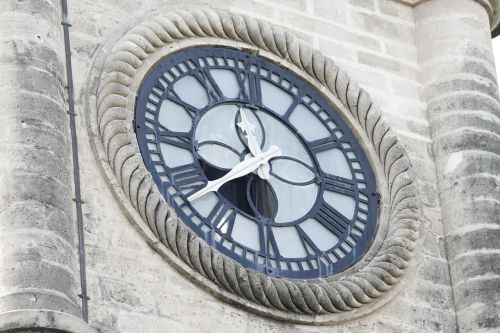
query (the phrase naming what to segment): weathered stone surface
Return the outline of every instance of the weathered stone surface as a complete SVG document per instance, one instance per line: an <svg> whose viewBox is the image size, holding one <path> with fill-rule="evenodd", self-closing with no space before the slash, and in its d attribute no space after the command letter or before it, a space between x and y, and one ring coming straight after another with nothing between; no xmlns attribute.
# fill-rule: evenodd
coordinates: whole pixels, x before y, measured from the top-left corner
<svg viewBox="0 0 500 333"><path fill-rule="evenodd" d="M493 277L487 275L498 270L498 249L493 248L500 238L500 205L497 197L500 159L497 154L499 123L497 88L489 35L488 16L493 19L496 1L482 0L397 0L291 0L287 1L227 0L81 0L69 1L78 129L86 229L91 325L103 332L321 332L358 333L492 331L500 328L497 292L484 292L498 287ZM360 103L353 117L360 117L362 127L370 129L369 138L384 136L384 128L376 127L381 115L404 145L415 173L424 216L424 231L401 288L392 301L370 314L330 326L311 326L271 320L215 298L189 280L197 277L181 275L174 267L179 264L161 258L144 239L127 221L128 216L109 189L120 184L108 184L96 162L86 124L84 90L97 51L118 28L124 33L141 16L173 11L173 6L201 4L259 18L293 33L331 58L371 95L373 106ZM0 1L0 97L3 107L0 117L0 155L10 157L0 164L0 238L2 263L16 270L5 279L5 285L15 284L17 275L27 277L14 287L19 289L12 295L6 295L0 284L0 309L9 306L54 308L78 315L76 252L71 204L70 160L64 100L64 71L59 0ZM200 243L189 248L177 247L187 240L185 233L170 239L175 218L163 209L155 221L149 210L140 212L152 229L160 230L159 237L186 258L208 246ZM261 297L263 289L241 272L228 271L229 288L236 288L235 279L240 281L241 293ZM43 326L51 316L30 315L10 315L9 322ZM209 254L192 264L211 273L218 261ZM141 175L136 175L129 186L147 198ZM328 72L320 81L346 88L346 81L335 82L337 73ZM121 150L116 155L114 165L121 165L131 152ZM317 74L327 63L314 63L314 56L306 65ZM57 293L43 294L32 288L41 283ZM234 29L222 30L232 37L245 22L237 21ZM129 86L129 77L121 76L110 79ZM301 56L297 44L290 49L296 60ZM379 284L394 283L394 278L387 276ZM71 332L79 332L72 326L57 326ZM283 39L276 42L278 50L288 43ZM277 282L276 289L287 290L283 283ZM302 289L302 293L309 296L314 290ZM122 57L141 60L130 53ZM148 201L148 207L155 206L156 199ZM165 224L169 228L165 234L160 227ZM136 160L126 167L134 170ZM103 117L105 125L112 117ZM47 272L36 276L38 269ZM105 101L120 104L121 100ZM26 332L47 332L41 329ZM361 304L353 299L351 305Z"/></svg>
<svg viewBox="0 0 500 333"><path fill-rule="evenodd" d="M0 171L0 241L2 248L0 259L2 266L0 274L0 331L36 328L46 331L63 330L80 331L85 325L80 319L79 301L75 283L77 278L76 261L75 231L72 219L72 184L70 176L71 164L64 95L64 74L60 2L55 0L12 1L8 0L0 4L2 23L0 27L0 99L2 103L0 145L1 160Z"/></svg>
<svg viewBox="0 0 500 333"><path fill-rule="evenodd" d="M423 95L427 99L431 133L435 158L439 193L450 272L459 332L474 332L481 329L494 331L494 327L498 327L500 312L498 277L498 269L500 254L500 244L497 233L500 213L498 202L500 195L498 159L500 152L500 105L491 54L487 13L481 5L476 2L468 0L451 1L447 0L437 0L424 3L416 8L417 34L421 57L425 61L422 79L424 83ZM427 50L426 44L434 45Z"/></svg>

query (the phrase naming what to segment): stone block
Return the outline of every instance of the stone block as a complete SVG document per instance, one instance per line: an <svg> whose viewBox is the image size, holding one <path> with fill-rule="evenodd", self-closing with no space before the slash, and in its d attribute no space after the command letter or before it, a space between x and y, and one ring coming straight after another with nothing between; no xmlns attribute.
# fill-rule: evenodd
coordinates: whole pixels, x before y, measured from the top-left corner
<svg viewBox="0 0 500 333"><path fill-rule="evenodd" d="M125 333L148 332L169 332L184 333L193 332L191 324L189 321L178 322L168 318L155 316L151 314L141 314L130 311L131 312L122 312L117 318L115 327L111 328L110 333Z"/></svg>
<svg viewBox="0 0 500 333"><path fill-rule="evenodd" d="M430 256L436 257L438 259L448 260L446 255L447 255L445 246L444 237L441 235L435 233L428 230L421 230L422 246L422 252Z"/></svg>
<svg viewBox="0 0 500 333"><path fill-rule="evenodd" d="M378 10L381 14L391 16L400 19L414 25L414 20L413 11L412 7L399 3L395 1L377 0L376 2Z"/></svg>
<svg viewBox="0 0 500 333"><path fill-rule="evenodd" d="M450 284L448 267L448 263L445 259L437 258L425 255L423 255L417 269L417 273L416 274L419 279L426 280L434 284L438 285L442 285L446 286Z"/></svg>
<svg viewBox="0 0 500 333"><path fill-rule="evenodd" d="M324 54L330 57L334 60L343 59L350 61L354 61L354 52L350 45L341 44L334 41L329 40L321 38L319 38L319 50Z"/></svg>
<svg viewBox="0 0 500 333"><path fill-rule="evenodd" d="M315 16L323 18L339 24L345 25L347 23L350 10L348 4L349 6L349 0L338 0L334 1L326 0L312 0L313 6L313 13Z"/></svg>
<svg viewBox="0 0 500 333"><path fill-rule="evenodd" d="M405 78L411 79L415 79L417 76L415 68L411 67L396 60L389 58L384 57L376 54L370 53L363 51L357 51L357 58L360 63L379 69L396 74Z"/></svg>
<svg viewBox="0 0 500 333"><path fill-rule="evenodd" d="M371 0L349 0L349 2L352 6L361 8L367 10L375 11L375 1Z"/></svg>
<svg viewBox="0 0 500 333"><path fill-rule="evenodd" d="M411 26L405 25L388 20L378 15L361 12L353 12L351 16L353 24L359 29L384 39L408 42L410 43L414 38L413 28Z"/></svg>
<svg viewBox="0 0 500 333"><path fill-rule="evenodd" d="M454 311L454 305L452 291L451 286L437 285L433 283L426 280L416 280L414 288L409 288L405 292L405 296L409 299L413 300L415 303L422 304L422 306L444 310L449 311Z"/></svg>
<svg viewBox="0 0 500 333"><path fill-rule="evenodd" d="M154 287L151 285L140 283L128 282L121 280L102 276L98 278L98 287L101 297L99 301L106 303L110 306L131 311L138 313L146 313L150 315L156 315L156 308Z"/></svg>
<svg viewBox="0 0 500 333"><path fill-rule="evenodd" d="M447 236L447 240L448 248L447 246L449 260L452 260L466 251L470 251L474 252L478 250L490 249L492 244L494 244L500 237L500 227L495 227L493 223L491 228L479 228L472 230L466 228L462 231L459 230L451 235Z"/></svg>
<svg viewBox="0 0 500 333"><path fill-rule="evenodd" d="M457 313L459 329L464 332L495 332L500 325L500 307L498 304L494 305L487 303L476 303L469 307L465 308Z"/></svg>
<svg viewBox="0 0 500 333"><path fill-rule="evenodd" d="M475 150L495 154L500 151L500 141L495 133L476 128L464 126L451 132L434 134L435 142L435 147L434 151L437 156L446 156L450 154L460 152L466 150ZM459 131L461 135L457 135Z"/></svg>
<svg viewBox="0 0 500 333"><path fill-rule="evenodd" d="M418 328L422 332L454 332L455 320L453 312L449 309L438 309L431 307L426 307L420 303L416 303L414 300L394 302L390 305L392 311L385 315L398 321L406 317L405 324Z"/></svg>
<svg viewBox="0 0 500 333"><path fill-rule="evenodd" d="M500 276L500 254L499 252L485 248L478 252L463 252L452 262L455 263L451 267L451 274L453 274L461 279L484 278L488 276Z"/></svg>
<svg viewBox="0 0 500 333"><path fill-rule="evenodd" d="M277 13L276 18L278 24L282 24L287 28L297 29L303 32L311 33L319 36L323 36L336 41L351 44L354 46L374 50L381 50L381 44L377 39L360 33L351 29L346 28L342 26L307 16L292 12L282 11ZM335 31L335 34L330 34L329 31Z"/></svg>
<svg viewBox="0 0 500 333"><path fill-rule="evenodd" d="M473 307L477 304L487 304L494 307L500 298L500 277L494 275L490 276L486 276L475 279L462 279L458 276L456 280L455 291L454 295L458 306L457 313L461 313L461 310L466 309L472 306Z"/></svg>

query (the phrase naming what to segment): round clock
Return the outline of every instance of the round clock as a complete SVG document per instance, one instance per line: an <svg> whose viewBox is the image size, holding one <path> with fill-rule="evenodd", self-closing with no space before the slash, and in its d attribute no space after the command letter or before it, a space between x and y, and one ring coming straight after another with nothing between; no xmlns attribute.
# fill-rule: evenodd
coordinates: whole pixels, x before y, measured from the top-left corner
<svg viewBox="0 0 500 333"><path fill-rule="evenodd" d="M260 57L234 49L201 47L179 51L155 65L142 84L136 106L135 127L141 153L145 163L161 193L183 222L211 246L245 266L271 276L306 279L330 276L349 267L362 257L370 245L375 233L378 207L375 181L369 163L354 136L329 102L311 86L288 70Z"/></svg>

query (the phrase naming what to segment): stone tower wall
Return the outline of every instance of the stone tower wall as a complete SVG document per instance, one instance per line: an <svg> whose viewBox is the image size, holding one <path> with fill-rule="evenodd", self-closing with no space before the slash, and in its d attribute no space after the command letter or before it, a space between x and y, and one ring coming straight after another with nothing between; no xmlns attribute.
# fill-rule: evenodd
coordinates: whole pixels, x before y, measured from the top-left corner
<svg viewBox="0 0 500 333"><path fill-rule="evenodd" d="M48 1L39 0L26 2L0 1L0 98L2 102L0 142L0 187L0 248L0 326L2 330L23 326L36 326L42 322L49 326L78 327L85 325L79 318L81 313L77 293L77 258L75 236L75 226L72 215L72 191L70 147L65 102L64 47L60 27L61 13L59 0Z"/></svg>
<svg viewBox="0 0 500 333"><path fill-rule="evenodd" d="M500 191L499 175L500 171L500 126L498 89L492 52L486 11L478 3L467 1L439 1L423 4L414 11L417 19L417 36L421 69L422 92L427 104L436 168L447 254L457 315L458 328L462 332L471 332L498 328L500 324L500 304L499 252L500 246L500 211L499 207Z"/></svg>
<svg viewBox="0 0 500 333"><path fill-rule="evenodd" d="M103 332L234 332L332 332L432 332L465 332L499 327L498 295L484 295L485 289L466 296L464 286L499 289L497 276L481 279L482 274L493 274L498 260L498 247L494 241L498 223L498 153L499 106L488 25L496 7L484 7L472 0L389 1L385 0L146 0L70 0L69 13L80 159L89 293L89 325ZM331 58L368 92L406 149L414 169L422 211L420 237L411 263L387 304L362 317L333 325L311 326L273 320L227 303L206 292L176 270L153 250L131 224L114 196L110 185L96 162L86 119L89 78L97 56L109 47L108 39L125 32L136 23L158 13L179 6L205 5L255 17L286 29ZM8 0L0 4L4 16L21 28L20 44L30 42L26 49L43 59L26 69L10 65L14 58L21 59L12 34L13 25L0 24L3 40L12 48L0 48L0 80L2 101L24 101L24 111L44 103L32 98L42 94L50 96L51 114L43 115L59 131L49 131L54 140L43 139L49 152L59 154L57 158L40 158L33 165L35 173L59 170L50 178L62 189L57 191L62 213L55 212L50 219L37 210L32 211L33 220L26 215L27 201L22 201L24 215L16 215L3 207L14 207L4 202L1 210L6 221L48 221L65 225L54 228L62 235L56 237L45 231L53 229L48 224L41 233L30 224L30 234L50 235L47 248L66 247L63 265L58 261L61 255L37 251L41 256L54 259L68 277L67 284L52 285L37 279L37 288L53 288L69 302L67 307L55 309L51 304L27 304L20 307L59 310L79 317L77 259L74 225L69 222L71 215L71 163L64 111L64 72L59 0L18 1ZM494 143L490 145L472 144L462 158L466 161L448 173L448 165L458 159L447 140L439 140L460 125L465 132L472 127L482 128L471 134L471 138ZM464 205L457 221L454 208L457 197L471 203L472 194L463 192L472 187L474 198L486 189L489 194L480 204ZM34 75L47 75L42 91L19 77L15 70L33 71ZM12 121L23 129L23 119L14 104L8 104L12 119L5 116L4 128L13 128ZM16 305L1 306L12 288L0 278L0 311L17 310ZM0 150L9 152L13 136L25 142L28 138L11 131L3 133ZM34 151L29 156L18 154L22 166L45 151L43 146L23 144ZM477 103L485 106L476 118L463 104L472 99L471 95L477 96ZM459 104L459 112L442 121L446 114L439 101ZM485 254L489 259L482 266L470 271L467 262ZM15 253L10 257L2 251L0 262L32 262ZM17 227L2 222L2 236L8 240ZM15 160L2 164L6 175L14 175ZM40 25L27 24L21 17L33 12ZM29 236L27 250L38 249L38 245L29 243L42 238ZM463 259L459 254L464 248L473 254ZM450 190L455 181L463 179L465 184ZM38 45L51 48L51 54L37 49ZM470 219L482 220L469 230ZM14 179L4 177L7 189ZM464 172L478 175L464 178ZM34 117L43 113L34 108ZM56 269L48 264L47 272ZM51 66L50 70L36 67ZM493 310L485 312L480 306Z"/></svg>

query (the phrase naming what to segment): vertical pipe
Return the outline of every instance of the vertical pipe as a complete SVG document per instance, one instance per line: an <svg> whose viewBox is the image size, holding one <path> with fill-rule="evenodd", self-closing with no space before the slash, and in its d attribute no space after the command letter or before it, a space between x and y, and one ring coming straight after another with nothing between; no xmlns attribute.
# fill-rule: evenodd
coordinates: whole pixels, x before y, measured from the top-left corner
<svg viewBox="0 0 500 333"><path fill-rule="evenodd" d="M416 29L420 63L422 68L423 96L427 102L442 212L442 218L459 332L497 332L500 324L500 199L500 105L490 35L490 27L487 11L480 3L472 0L431 0L423 3L415 8Z"/></svg>
<svg viewBox="0 0 500 333"><path fill-rule="evenodd" d="M67 0L61 0L62 10L62 20L64 39L65 50L66 70L68 93L68 104L70 120L71 144L72 148L73 174L76 211L78 234L79 256L80 283L81 289L80 297L82 304L82 317L85 322L88 322L88 300L86 276L85 253L84 233L83 226L82 203L80 185L80 173L79 164L78 145L75 120L74 95L72 71L71 52L69 33L69 28Z"/></svg>

